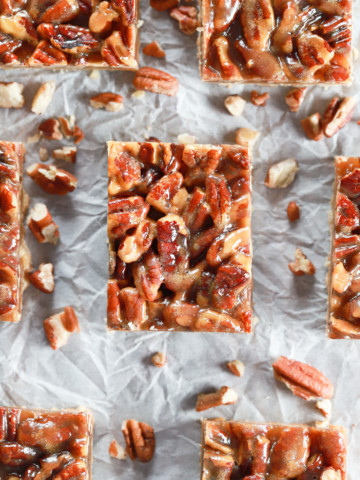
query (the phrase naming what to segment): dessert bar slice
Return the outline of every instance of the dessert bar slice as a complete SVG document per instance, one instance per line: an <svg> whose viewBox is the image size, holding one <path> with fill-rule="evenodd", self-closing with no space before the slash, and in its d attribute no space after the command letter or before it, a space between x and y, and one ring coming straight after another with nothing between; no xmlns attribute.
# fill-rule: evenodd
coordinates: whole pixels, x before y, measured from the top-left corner
<svg viewBox="0 0 360 480"><path fill-rule="evenodd" d="M109 142L108 147L108 232L110 251L110 277L108 285L108 328L118 330L159 330L245 332L251 332L252 255L251 236L251 163L249 149L233 145L181 145L165 143Z"/></svg>
<svg viewBox="0 0 360 480"><path fill-rule="evenodd" d="M346 83L350 82L351 64L352 5L351 0L334 1L326 0L308 0L283 2L276 0L233 0L225 2L224 0L201 0L202 31L199 45L202 80L216 82L267 83L274 84L331 84Z"/></svg>
<svg viewBox="0 0 360 480"><path fill-rule="evenodd" d="M93 421L92 413L83 408L62 410L58 411L34 410L10 407L0 407L0 469L2 478L31 479L46 479L63 480L67 479L80 480L91 480Z"/></svg>
<svg viewBox="0 0 360 480"><path fill-rule="evenodd" d="M346 456L347 450L346 431L341 427L317 428L299 424L288 425L271 423L267 424L256 424L217 419L203 421L202 460L201 480L242 480L289 479L306 480L310 479L327 480L346 480Z"/></svg>
<svg viewBox="0 0 360 480"><path fill-rule="evenodd" d="M42 67L61 68L65 67L134 70L138 69L138 0L114 0L108 1L80 0L30 0L26 1L9 0L0 2L0 67Z"/></svg>
<svg viewBox="0 0 360 480"><path fill-rule="evenodd" d="M24 280L24 272L30 269L31 260L29 252L24 242L24 234L22 220L27 201L22 189L22 179L23 169L24 149L23 144L0 141L0 321L18 322L21 318L22 291L27 284Z"/></svg>
<svg viewBox="0 0 360 480"><path fill-rule="evenodd" d="M332 251L329 290L328 328L328 333L331 338L360 338L360 214L359 210L360 202L360 157L335 157L335 183L333 204L334 212L332 239Z"/></svg>

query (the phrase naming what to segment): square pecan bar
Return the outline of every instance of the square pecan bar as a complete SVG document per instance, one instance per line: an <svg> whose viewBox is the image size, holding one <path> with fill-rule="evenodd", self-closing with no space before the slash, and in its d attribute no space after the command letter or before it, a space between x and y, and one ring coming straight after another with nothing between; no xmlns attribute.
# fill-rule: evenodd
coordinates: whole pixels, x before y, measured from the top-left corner
<svg viewBox="0 0 360 480"><path fill-rule="evenodd" d="M91 480L93 422L93 417L90 411L83 408L62 410L58 411L34 410L12 407L0 407L0 462L1 478L11 479L44 479L63 480L67 479L80 480Z"/></svg>
<svg viewBox="0 0 360 480"><path fill-rule="evenodd" d="M332 242L331 275L329 285L328 333L331 338L353 338L360 339L360 210L360 157L345 157L341 156L335 158L335 179L333 203L334 215L333 223Z"/></svg>
<svg viewBox="0 0 360 480"><path fill-rule="evenodd" d="M23 191L22 184L24 149L23 144L0 141L0 321L19 322L21 317L22 293L27 284L24 280L24 273L30 269L31 257L24 241L24 230L22 220L27 201L26 195Z"/></svg>
<svg viewBox="0 0 360 480"><path fill-rule="evenodd" d="M259 424L216 419L203 421L202 458L201 480L228 480L232 479L243 480L287 479L308 480L346 480L346 464L347 442L345 430L341 427L318 428L299 424Z"/></svg>
<svg viewBox="0 0 360 480"><path fill-rule="evenodd" d="M162 330L236 332L250 332L252 311L251 300L252 289L251 200L251 163L249 149L233 145L183 145L163 143L110 142L108 146L108 233L110 248L110 279L108 285L108 328L118 330Z"/></svg>
<svg viewBox="0 0 360 480"><path fill-rule="evenodd" d="M61 67L136 70L138 66L138 0L111 0L107 1L89 0L0 0L0 67L46 67L57 68Z"/></svg>
<svg viewBox="0 0 360 480"><path fill-rule="evenodd" d="M203 80L214 82L228 82L282 84L337 84L350 82L351 60L352 0L304 0L300 1L264 0L201 0L202 26L200 44L201 75Z"/></svg>

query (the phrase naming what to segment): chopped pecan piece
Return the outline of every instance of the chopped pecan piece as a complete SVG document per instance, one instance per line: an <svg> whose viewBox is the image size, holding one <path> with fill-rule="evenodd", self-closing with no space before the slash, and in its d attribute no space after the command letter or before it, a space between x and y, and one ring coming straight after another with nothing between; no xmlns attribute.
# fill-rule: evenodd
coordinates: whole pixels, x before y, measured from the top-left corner
<svg viewBox="0 0 360 480"><path fill-rule="evenodd" d="M319 411L320 410L324 417L329 418L331 415L332 408L332 404L330 400L328 399L324 399L322 400L318 400L316 403L316 407Z"/></svg>
<svg viewBox="0 0 360 480"><path fill-rule="evenodd" d="M49 118L40 124L38 128L40 135L46 139L51 140L60 140L64 137L63 136L60 130L60 123L58 119L54 118Z"/></svg>
<svg viewBox="0 0 360 480"><path fill-rule="evenodd" d="M120 243L117 252L118 257L125 263L131 263L137 261L150 248L151 244L155 237L156 233L156 223L151 220L144 220L138 224L134 233L125 237Z"/></svg>
<svg viewBox="0 0 360 480"><path fill-rule="evenodd" d="M301 120L301 124L303 128L305 133L310 140L318 141L322 139L324 135L323 127L322 122L321 115L317 112Z"/></svg>
<svg viewBox="0 0 360 480"><path fill-rule="evenodd" d="M231 95L225 98L224 104L229 113L234 116L239 116L243 113L246 103L246 102L243 98L238 95Z"/></svg>
<svg viewBox="0 0 360 480"><path fill-rule="evenodd" d="M55 91L56 85L55 81L48 81L41 85L34 97L31 108L32 112L38 115L41 115L45 113L53 97Z"/></svg>
<svg viewBox="0 0 360 480"><path fill-rule="evenodd" d="M248 272L239 266L228 264L224 264L219 267L212 287L212 295L213 305L220 310L231 310L237 304L237 297L240 292L246 285L250 278Z"/></svg>
<svg viewBox="0 0 360 480"><path fill-rule="evenodd" d="M300 209L296 202L292 201L290 202L289 203L287 209L287 215L290 222L294 222L298 220L300 217Z"/></svg>
<svg viewBox="0 0 360 480"><path fill-rule="evenodd" d="M56 244L60 238L58 226L54 221L52 217L45 204L38 203L31 209L26 221L27 225L34 235L37 240L41 243L47 243Z"/></svg>
<svg viewBox="0 0 360 480"><path fill-rule="evenodd" d="M151 56L157 58L164 58L166 54L165 53L165 52L157 41L154 41L144 46L142 50L145 55Z"/></svg>
<svg viewBox="0 0 360 480"><path fill-rule="evenodd" d="M119 294L120 304L123 305L125 313L125 319L128 324L130 329L139 330L141 326L147 319L146 304L144 299L140 295L137 289L131 287L127 287L120 290Z"/></svg>
<svg viewBox="0 0 360 480"><path fill-rule="evenodd" d="M305 274L310 275L314 275L316 271L315 267L302 251L300 248L296 248L295 253L295 261L288 264L290 270L293 274L297 276L301 276Z"/></svg>
<svg viewBox="0 0 360 480"><path fill-rule="evenodd" d="M241 24L244 31L244 36L249 47L255 50L264 50L267 48L270 36L275 26L275 19L273 9L270 0L262 0L258 1L254 0L245 0L241 12Z"/></svg>
<svg viewBox="0 0 360 480"><path fill-rule="evenodd" d="M105 92L94 96L90 98L90 104L93 108L98 109L102 108L110 112L117 112L123 108L123 102L124 98L121 95L109 92Z"/></svg>
<svg viewBox="0 0 360 480"><path fill-rule="evenodd" d="M114 439L110 444L109 447L109 454L110 456L119 460L122 460L126 458L126 452L122 446Z"/></svg>
<svg viewBox="0 0 360 480"><path fill-rule="evenodd" d="M341 100L336 97L330 103L325 112L323 122L323 130L326 137L331 137L341 129L348 123L349 123L352 117L357 101L354 97L346 97Z"/></svg>
<svg viewBox="0 0 360 480"><path fill-rule="evenodd" d="M174 302L164 308L163 313L166 325L171 326L176 324L182 327L188 327L192 328L199 313L200 308L197 305L183 302Z"/></svg>
<svg viewBox="0 0 360 480"><path fill-rule="evenodd" d="M157 352L157 353L153 355L152 360L153 365L156 367L161 368L165 366L167 362L167 357L165 353L163 352Z"/></svg>
<svg viewBox="0 0 360 480"><path fill-rule="evenodd" d="M22 92L24 87L23 84L16 82L0 82L0 108L16 108L18 109L24 107L25 100Z"/></svg>
<svg viewBox="0 0 360 480"><path fill-rule="evenodd" d="M44 293L53 293L55 286L53 272L53 265L50 263L44 264L40 264L40 265L38 270L29 274L29 280L36 288Z"/></svg>
<svg viewBox="0 0 360 480"><path fill-rule="evenodd" d="M123 422L122 429L126 444L126 450L130 458L133 460L137 459L141 462L148 462L152 459L155 449L155 437L153 428L148 424L131 419Z"/></svg>
<svg viewBox="0 0 360 480"><path fill-rule="evenodd" d="M306 400L312 400L321 398L326 399L332 398L334 391L332 383L317 369L307 364L298 361L292 360L282 356L277 359L273 366L274 374L276 379L284 383L292 392L294 394Z"/></svg>
<svg viewBox="0 0 360 480"><path fill-rule="evenodd" d="M141 261L133 266L134 283L143 298L149 301L153 301L157 298L160 287L164 279L159 258L152 250L149 250L143 257Z"/></svg>
<svg viewBox="0 0 360 480"><path fill-rule="evenodd" d="M237 393L231 388L226 386L222 386L217 392L205 394L199 394L197 398L196 411L202 411L219 406L224 405L235 404L238 398Z"/></svg>
<svg viewBox="0 0 360 480"><path fill-rule="evenodd" d="M150 0L150 3L151 7L158 11L165 11L170 9L178 5L178 0Z"/></svg>
<svg viewBox="0 0 360 480"><path fill-rule="evenodd" d="M290 158L274 164L269 167L265 181L265 185L269 188L285 188L289 186L294 180L297 172L299 168L298 162L293 158Z"/></svg>
<svg viewBox="0 0 360 480"><path fill-rule="evenodd" d="M345 268L343 263L339 262L334 266L332 274L332 287L337 293L341 294L345 293L348 288L349 288L351 281L351 275Z"/></svg>
<svg viewBox="0 0 360 480"><path fill-rule="evenodd" d="M285 96L285 101L289 107L291 112L297 112L302 104L304 100L306 91L306 87L303 87L299 88L291 89Z"/></svg>
<svg viewBox="0 0 360 480"><path fill-rule="evenodd" d="M119 15L111 6L108 1L103 1L99 3L99 4L91 15L89 19L89 27L90 31L96 34L103 34L107 32L111 29L112 24L114 20L118 19Z"/></svg>
<svg viewBox="0 0 360 480"><path fill-rule="evenodd" d="M51 348L55 350L65 345L68 341L72 333L76 332L80 332L79 322L75 313L72 307L68 306L69 307L65 307L63 312L53 315L45 320L44 321L44 329L47 337L50 344Z"/></svg>
<svg viewBox="0 0 360 480"><path fill-rule="evenodd" d="M266 105L267 101L270 97L270 95L266 92L262 94L258 93L257 91L253 90L251 93L251 103L256 106L262 106L264 107Z"/></svg>
<svg viewBox="0 0 360 480"><path fill-rule="evenodd" d="M260 135L260 132L251 129L245 128L241 128L236 131L235 142L239 145L246 147L253 147L256 142L256 141Z"/></svg>
<svg viewBox="0 0 360 480"><path fill-rule="evenodd" d="M66 56L62 51L54 47L46 40L41 40L38 44L35 50L28 60L28 65L34 67L38 67L39 65L50 66L64 66L68 64Z"/></svg>
<svg viewBox="0 0 360 480"><path fill-rule="evenodd" d="M219 313L214 310L206 309L201 312L198 317L195 323L194 329L197 331L214 332L242 332L241 327L239 323L231 316L224 313Z"/></svg>
<svg viewBox="0 0 360 480"><path fill-rule="evenodd" d="M188 194L186 189L182 187L184 179L180 172L176 172L171 174L163 176L161 179L152 186L145 200L152 206L158 210L166 214L169 213L179 213L183 208L187 200Z"/></svg>
<svg viewBox="0 0 360 480"><path fill-rule="evenodd" d="M206 200L210 208L210 214L213 219L215 226L220 230L224 229L229 219L229 212L231 208L231 195L225 179L217 175L211 175L207 177L205 184L206 190Z"/></svg>
<svg viewBox="0 0 360 480"><path fill-rule="evenodd" d="M171 75L166 72L156 69L149 67L141 67L136 73L133 83L136 89L150 91L154 93L164 94L168 96L173 96L177 94L179 86L177 79Z"/></svg>
<svg viewBox="0 0 360 480"><path fill-rule="evenodd" d="M55 149L52 153L53 158L56 160L61 160L65 161L69 163L75 163L76 161L77 152L77 148L72 146L64 146L64 147L57 149Z"/></svg>
<svg viewBox="0 0 360 480"><path fill-rule="evenodd" d="M28 13L24 10L19 12L14 15L8 16L4 15L0 15L0 32L3 33L12 35L15 38L19 40L25 41L32 45L37 45L37 37L36 32L31 19Z"/></svg>
<svg viewBox="0 0 360 480"><path fill-rule="evenodd" d="M227 366L230 371L230 372L239 377L241 377L244 375L245 367L244 363L236 359L237 360L235 360L228 362L227 361Z"/></svg>
<svg viewBox="0 0 360 480"><path fill-rule="evenodd" d="M41 36L43 38L50 41L53 46L66 53L74 54L87 53L94 51L99 48L100 45L98 40L93 36L90 30L80 27L71 25L67 25L46 23L43 23L38 26L37 31Z"/></svg>
<svg viewBox="0 0 360 480"><path fill-rule="evenodd" d="M75 176L64 170L58 168L52 165L47 165L36 163L29 167L26 171L29 176L44 190L48 193L52 194L65 195L75 189L77 185L77 180Z"/></svg>
<svg viewBox="0 0 360 480"><path fill-rule="evenodd" d="M195 33L198 26L199 26L198 15L197 9L195 7L191 6L180 5L180 6L171 9L169 13L172 18L179 22L179 25L182 32L186 34L191 35Z"/></svg>
<svg viewBox="0 0 360 480"><path fill-rule="evenodd" d="M114 157L114 161L108 166L108 172L111 177L108 188L109 195L118 195L119 193L128 191L140 184L141 180L141 165L138 160L126 152L122 152Z"/></svg>
<svg viewBox="0 0 360 480"><path fill-rule="evenodd" d="M124 68L133 69L137 68L138 64L135 58L133 49L128 47L127 44L133 42L129 42L124 39L122 33L119 31L114 31L103 43L101 49L101 53L104 59L113 67L124 66ZM132 31L129 26L128 35L131 35Z"/></svg>

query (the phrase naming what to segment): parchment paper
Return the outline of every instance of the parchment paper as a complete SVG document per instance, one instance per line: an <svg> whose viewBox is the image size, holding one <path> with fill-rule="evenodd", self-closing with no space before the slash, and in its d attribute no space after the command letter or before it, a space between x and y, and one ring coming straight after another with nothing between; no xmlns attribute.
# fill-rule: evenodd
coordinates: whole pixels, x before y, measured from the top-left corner
<svg viewBox="0 0 360 480"><path fill-rule="evenodd" d="M143 100L131 98L133 73L101 72L99 80L91 79L89 72L9 71L0 73L1 81L19 81L25 84L26 108L19 110L0 110L0 139L26 141L41 120L29 111L33 96L42 81L54 79L57 84L55 97L44 117L75 114L78 123L85 133L74 168L59 162L59 166L73 170L79 180L78 189L64 197L49 196L26 177L25 185L32 198L32 205L39 201L46 202L60 228L61 240L58 246L39 245L28 231L27 236L35 266L47 260L55 263L56 287L54 295L44 295L30 286L24 295L23 320L19 325L0 324L0 404L54 408L84 405L93 410L95 417L94 457L93 474L95 479L199 479L200 418L204 416L257 421L310 422L323 419L313 405L295 397L273 378L271 363L280 354L310 363L322 370L335 384L332 423L345 425L349 433L349 479L360 479L360 383L359 379L360 341L327 340L325 334L327 295L325 281L329 242L328 216L332 191L334 155L360 155L360 126L355 123L360 116L358 107L353 121L334 137L316 143L305 139L299 119L319 110L321 114L334 95L358 95L360 66L356 59L352 87L311 88L299 113L290 113L284 102L285 88L268 88L271 97L266 108L255 107L249 101L241 118L231 117L223 107L224 98L231 93L240 93L248 100L252 87L205 85L199 79L195 36L184 36L167 14L154 11L142 1L141 45L157 39L166 50L166 61L141 56L141 64L161 68L176 76L181 84L179 94L173 98L147 93ZM106 140L142 140L151 134L165 141L176 142L178 134L191 133L202 143L233 143L235 130L240 127L251 127L263 133L254 150L254 209L253 216L255 313L259 319L253 335L182 333L105 333L107 267L106 225L107 173ZM153 424L156 434L156 454L149 464L111 459L108 454L109 443L115 437L122 444L121 421L131 417ZM74 334L66 346L54 353L45 338L42 323L47 316L70 304L74 306L81 324L81 335ZM263 183L269 164L292 156L296 157L301 168L294 183L288 189L269 191ZM239 395L239 403L199 414L195 411L196 393L217 389L222 385L233 386ZM117 114L91 109L87 98L104 91L113 91L124 95L124 109ZM297 245L303 248L318 269L314 278L294 278L287 267ZM285 214L289 200L296 200L302 208L301 220L291 226ZM228 372L224 363L237 357L246 364L245 376L239 379ZM168 363L164 369L153 368L150 359L156 351L167 351ZM38 161L39 144L27 144L26 165ZM358 23L360 19L360 5L354 4L354 47L359 47ZM51 150L61 144L49 142L43 144Z"/></svg>

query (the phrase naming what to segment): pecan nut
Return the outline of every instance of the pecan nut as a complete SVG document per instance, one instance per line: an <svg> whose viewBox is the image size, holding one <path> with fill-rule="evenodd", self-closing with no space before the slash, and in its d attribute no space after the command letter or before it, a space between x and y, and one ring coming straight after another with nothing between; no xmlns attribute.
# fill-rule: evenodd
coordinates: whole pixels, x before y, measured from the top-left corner
<svg viewBox="0 0 360 480"><path fill-rule="evenodd" d="M124 98L121 95L109 92L105 92L94 96L90 98L90 104L93 108L98 109L102 108L110 112L115 112L120 111L123 107L123 102Z"/></svg>
<svg viewBox="0 0 360 480"><path fill-rule="evenodd" d="M109 213L108 220L108 234L111 239L120 237L128 230L136 226L143 221L146 217L150 207L143 199L142 197L136 196L120 199L109 200L108 209Z"/></svg>
<svg viewBox="0 0 360 480"><path fill-rule="evenodd" d="M62 51L52 46L49 41L45 40L41 40L38 44L32 55L29 58L27 62L29 66L33 67L37 67L41 65L63 66L67 65L68 63L66 56Z"/></svg>
<svg viewBox="0 0 360 480"><path fill-rule="evenodd" d="M73 54L88 53L94 51L99 48L100 44L98 40L93 36L90 30L80 27L72 25L67 25L46 23L42 23L38 26L37 31L42 38L46 40L49 40L52 45L63 52Z"/></svg>
<svg viewBox="0 0 360 480"><path fill-rule="evenodd" d="M220 230L222 230L228 222L230 209L232 204L231 195L226 180L222 176L216 175L211 175L207 177L205 184L206 192L206 201L210 208L210 214L216 227Z"/></svg>
<svg viewBox="0 0 360 480"><path fill-rule="evenodd" d="M265 50L268 45L270 36L275 27L275 18L272 6L270 0L262 0L258 1L254 0L244 0L241 12L241 22L244 32L244 36L249 47L255 50Z"/></svg>
<svg viewBox="0 0 360 480"><path fill-rule="evenodd" d="M292 429L284 429L281 434L279 439L272 450L270 458L271 472L275 477L286 478L295 478L302 474L306 470L307 462L310 452L310 434L302 427L292 427Z"/></svg>
<svg viewBox="0 0 360 480"><path fill-rule="evenodd" d="M29 167L26 171L29 176L44 190L48 193L52 194L65 195L75 189L77 185L77 180L75 176L64 170L58 168L52 165L47 165L36 163Z"/></svg>
<svg viewBox="0 0 360 480"><path fill-rule="evenodd" d="M178 81L176 78L166 72L154 68L148 67L141 67L136 73L133 83L136 89L141 90L145 90L150 91L154 93L164 94L168 96L174 96L177 94L179 86Z"/></svg>
<svg viewBox="0 0 360 480"><path fill-rule="evenodd" d="M14 108L19 109L24 106L25 100L22 92L24 87L23 84L16 82L0 82L0 108Z"/></svg>
<svg viewBox="0 0 360 480"><path fill-rule="evenodd" d="M72 146L64 146L64 147L57 149L55 149L52 153L53 158L56 160L60 160L65 161L69 163L74 163L76 162L77 152L77 148Z"/></svg>
<svg viewBox="0 0 360 480"><path fill-rule="evenodd" d="M102 35L110 30L113 23L120 15L113 9L108 1L103 1L99 3L99 4L91 15L89 19L89 30L94 33Z"/></svg>
<svg viewBox="0 0 360 480"><path fill-rule="evenodd" d="M267 101L270 97L269 93L266 92L262 94L254 90L251 93L251 103L256 106L260 106L264 107L266 105Z"/></svg>
<svg viewBox="0 0 360 480"><path fill-rule="evenodd" d="M194 34L199 25L197 8L190 6L181 5L171 9L169 13L171 18L172 18L179 22L179 25L182 32L188 35Z"/></svg>
<svg viewBox="0 0 360 480"><path fill-rule="evenodd" d="M286 103L289 107L291 112L297 112L302 104L304 100L306 92L306 87L301 87L303 88L299 88L291 89L285 96L285 101Z"/></svg>
<svg viewBox="0 0 360 480"><path fill-rule="evenodd" d="M196 411L200 412L208 409L223 405L235 404L237 402L238 396L236 392L232 388L224 386L217 391L213 393L203 394L199 394L197 398Z"/></svg>
<svg viewBox="0 0 360 480"><path fill-rule="evenodd" d="M290 222L294 222L300 218L300 209L296 202L292 201L290 202L289 203L287 209L287 215Z"/></svg>
<svg viewBox="0 0 360 480"><path fill-rule="evenodd" d="M110 456L119 460L122 460L126 458L126 452L122 446L114 439L110 444L109 447L109 454Z"/></svg>
<svg viewBox="0 0 360 480"><path fill-rule="evenodd" d="M39 290L44 293L51 293L54 291L55 285L53 271L53 265L50 263L44 264L40 264L40 265L38 270L29 274L29 279L32 284Z"/></svg>
<svg viewBox="0 0 360 480"><path fill-rule="evenodd" d="M241 377L243 376L245 371L245 367L244 363L236 359L236 360L231 361L226 364L230 372L239 377Z"/></svg>
<svg viewBox="0 0 360 480"><path fill-rule="evenodd" d="M265 180L265 185L269 188L287 188L294 180L296 175L299 168L298 162L293 158L290 158L274 164L269 167Z"/></svg>
<svg viewBox="0 0 360 480"><path fill-rule="evenodd" d="M234 116L239 116L243 113L246 103L246 102L243 98L238 95L231 95L225 98L224 104L229 113Z"/></svg>
<svg viewBox="0 0 360 480"><path fill-rule="evenodd" d="M55 81L48 81L41 85L34 97L32 102L31 111L36 114L40 115L44 114L48 107L53 97L55 91L56 85Z"/></svg>
<svg viewBox="0 0 360 480"><path fill-rule="evenodd" d="M146 219L138 224L134 233L125 237L120 243L117 252L118 257L125 263L130 263L135 262L140 259L141 256L148 251L156 235L156 224L154 221Z"/></svg>
<svg viewBox="0 0 360 480"><path fill-rule="evenodd" d="M150 0L150 3L151 7L158 11L165 11L177 6L179 2L177 1L179 0Z"/></svg>
<svg viewBox="0 0 360 480"><path fill-rule="evenodd" d="M124 38L123 34L119 31L114 31L103 43L101 50L102 57L107 61L110 66L114 67L123 65L129 69L135 69L138 67L138 63L135 57L135 53L134 48L126 46L130 44L134 42L129 41L134 34L134 30L133 27L128 27L127 32L128 38Z"/></svg>
<svg viewBox="0 0 360 480"><path fill-rule="evenodd" d="M295 253L295 261L288 264L289 269L294 275L298 276L302 276L305 274L310 275L314 275L316 271L315 267L302 251L300 248L296 248Z"/></svg>
<svg viewBox="0 0 360 480"><path fill-rule="evenodd" d="M307 364L298 361L292 360L282 356L277 359L273 365L274 375L276 379L284 383L292 392L294 394L306 400L312 400L321 398L326 399L331 399L334 393L334 388L331 382L317 369Z"/></svg>
<svg viewBox="0 0 360 480"><path fill-rule="evenodd" d="M149 425L145 423L131 419L123 422L122 429L126 444L126 450L130 458L133 460L137 459L141 462L149 462L153 457L155 449L155 437L153 428Z"/></svg>
<svg viewBox="0 0 360 480"><path fill-rule="evenodd" d="M51 348L55 350L65 345L68 341L72 333L76 332L80 332L79 322L75 313L71 306L65 307L63 312L53 315L45 320L44 321L44 329L47 337L50 344Z"/></svg>
<svg viewBox="0 0 360 480"><path fill-rule="evenodd" d="M134 282L137 289L145 300L154 301L158 297L159 289L164 279L160 262L159 257L150 249L143 257L140 262L134 263L133 268Z"/></svg>
<svg viewBox="0 0 360 480"><path fill-rule="evenodd" d="M163 58L166 56L165 52L157 41L154 41L144 46L142 52L146 55L151 56L157 58Z"/></svg>
<svg viewBox="0 0 360 480"><path fill-rule="evenodd" d="M49 118L43 122L39 125L38 130L41 136L46 139L51 140L60 140L64 137L60 130L60 122L58 119L54 118Z"/></svg>
<svg viewBox="0 0 360 480"><path fill-rule="evenodd" d="M31 209L26 221L27 225L34 235L37 240L41 243L47 243L56 244L60 237L58 225L54 221L50 213L45 204L38 203Z"/></svg>
<svg viewBox="0 0 360 480"><path fill-rule="evenodd" d="M317 112L301 120L301 124L303 128L305 133L310 140L318 141L322 139L324 135L322 122L321 115Z"/></svg>
<svg viewBox="0 0 360 480"><path fill-rule="evenodd" d="M167 362L167 357L165 353L163 352L157 352L157 353L153 355L152 360L153 365L158 368L161 368L165 366Z"/></svg>

